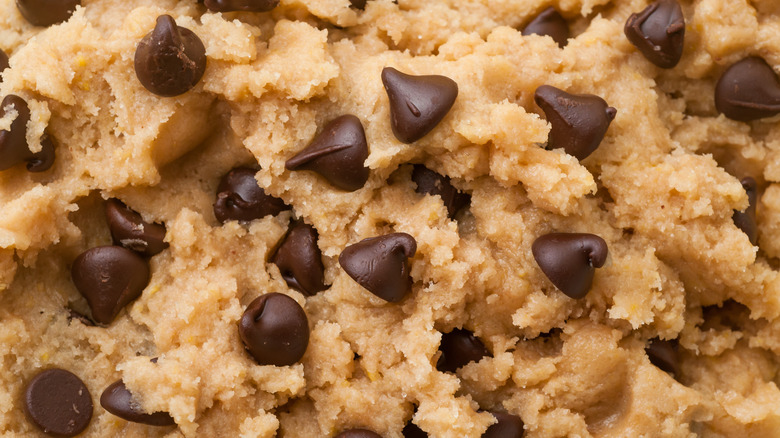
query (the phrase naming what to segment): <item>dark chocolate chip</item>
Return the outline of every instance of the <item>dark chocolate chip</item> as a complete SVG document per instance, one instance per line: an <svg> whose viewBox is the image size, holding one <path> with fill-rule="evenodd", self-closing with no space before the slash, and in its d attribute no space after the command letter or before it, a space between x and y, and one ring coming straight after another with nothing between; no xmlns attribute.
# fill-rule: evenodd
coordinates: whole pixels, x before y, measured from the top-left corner
<svg viewBox="0 0 780 438"><path fill-rule="evenodd" d="M560 47L564 47L567 43L570 33L569 27L566 21L554 7L548 7L537 16L529 23L525 27L522 31L522 35L528 35L535 34L545 36L550 36Z"/></svg>
<svg viewBox="0 0 780 438"><path fill-rule="evenodd" d="M137 78L146 89L157 95L167 97L178 96L192 89L200 80L205 72L207 59L205 53L205 48L202 42L195 33L188 29L177 25L172 17L168 15L162 15L157 18L156 27L140 41L136 50L134 64Z"/></svg>
<svg viewBox="0 0 780 438"><path fill-rule="evenodd" d="M67 309L69 310L68 319L69 326L73 320L77 320L83 324L87 326L95 326L95 323L86 316L72 309Z"/></svg>
<svg viewBox="0 0 780 438"><path fill-rule="evenodd" d="M660 0L651 4L641 12L632 14L626 22L624 29L625 34L630 42L643 54L646 59L661 68L672 68L676 66L681 58L684 46L685 22L681 7L677 0Z"/></svg>
<svg viewBox="0 0 780 438"><path fill-rule="evenodd" d="M756 221L757 184L755 180L751 177L746 177L740 181L747 194L749 202L749 205L744 212L742 212L735 210L732 217L735 225L747 235L751 244L756 246L757 242L758 232Z"/></svg>
<svg viewBox="0 0 780 438"><path fill-rule="evenodd" d="M175 421L169 413L165 412L157 412L149 414L142 412L137 401L134 400L131 392L126 387L123 381L120 379L109 386L104 390L100 398L100 403L103 408L110 413L128 421L155 426L167 426L176 425Z"/></svg>
<svg viewBox="0 0 780 438"><path fill-rule="evenodd" d="M548 149L563 148L565 152L581 160L587 157L598 148L611 122L615 117L617 110L610 106L600 97L589 94L571 94L546 84L537 88L535 95L535 101L544 112L552 127L548 142Z"/></svg>
<svg viewBox="0 0 780 438"><path fill-rule="evenodd" d="M214 209L214 213L217 219L222 223L232 220L247 222L270 215L275 215L290 208L280 199L266 194L264 190L259 186L255 178L256 170L244 167L240 167L232 170L224 176L219 184Z"/></svg>
<svg viewBox="0 0 780 438"><path fill-rule="evenodd" d="M678 341L674 340L662 340L658 338L650 339L645 349L651 363L665 372L671 373L675 376L679 375Z"/></svg>
<svg viewBox="0 0 780 438"><path fill-rule="evenodd" d="M21 14L27 21L36 26L49 26L63 22L69 19L75 10L76 6L80 5L80 0L16 0L17 7Z"/></svg>
<svg viewBox="0 0 780 438"><path fill-rule="evenodd" d="M350 0L351 6L353 8L360 10L364 10L366 6L367 2L367 0Z"/></svg>
<svg viewBox="0 0 780 438"><path fill-rule="evenodd" d="M326 124L322 132L317 135L308 146L286 162L286 168L290 170L308 170L313 171L321 175L333 185L343 190L354 191L363 187L369 176L369 169L363 165L368 156L368 149L364 129L359 119L353 115L343 115Z"/></svg>
<svg viewBox="0 0 780 438"><path fill-rule="evenodd" d="M270 262L276 264L287 284L291 287L309 296L313 295L327 288L323 281L324 269L321 257L321 252L317 244L318 235L316 230L310 225L300 221L293 224L277 249L270 258Z"/></svg>
<svg viewBox="0 0 780 438"><path fill-rule="evenodd" d="M458 94L458 86L453 80L445 76L435 75L414 76L405 74L391 67L387 67L382 70L381 77L389 99L392 130L398 140L405 143L411 143L420 139L434 129L447 114L453 105Z"/></svg>
<svg viewBox="0 0 780 438"><path fill-rule="evenodd" d="M83 431L89 425L93 412L93 403L88 389L81 379L72 373L62 369L54 368L45 370L37 374L28 384L25 390L25 408L33 423L46 433L55 436L73 437Z"/></svg>
<svg viewBox="0 0 780 438"><path fill-rule="evenodd" d="M140 296L143 290L149 282L150 272L147 261L134 252L119 246L102 246L89 249L81 254L74 260L71 271L73 281L77 289L86 299L91 309L93 319L102 324L110 324L125 306Z"/></svg>
<svg viewBox="0 0 780 438"><path fill-rule="evenodd" d="M26 137L26 131L27 125L30 119L30 110L25 100L16 95L7 95L0 104L0 118L4 117L8 111L15 111L17 115L12 123L9 130L0 130L0 171L8 169L22 162L34 163L38 155L30 152ZM47 151L43 150L40 154L45 155Z"/></svg>
<svg viewBox="0 0 780 438"><path fill-rule="evenodd" d="M118 199L112 198L105 203L105 216L115 245L120 245L146 256L154 256L170 246L164 241L166 230L165 225L145 222L140 214L130 209Z"/></svg>
<svg viewBox="0 0 780 438"><path fill-rule="evenodd" d="M716 109L730 119L745 122L773 116L780 114L780 81L772 68L761 57L749 57L730 66L723 74L716 85L715 96Z"/></svg>
<svg viewBox="0 0 780 438"><path fill-rule="evenodd" d="M260 365L269 365L284 366L296 364L303 356L307 348L309 339L309 332L308 319L302 307L294 299L279 293L268 293L257 298L249 304L242 317L239 324L239 334L246 348L249 352Z"/></svg>
<svg viewBox="0 0 780 438"><path fill-rule="evenodd" d="M343 431L334 438L382 438L380 434L364 429L352 429L351 430Z"/></svg>
<svg viewBox="0 0 780 438"><path fill-rule="evenodd" d="M0 50L0 73L1 73L10 66L9 61L9 59L6 53L1 49ZM1 74L0 77L0 82L1 84L3 80Z"/></svg>
<svg viewBox="0 0 780 438"><path fill-rule="evenodd" d="M532 243L532 252L535 259L542 271L558 289L568 296L576 299L583 298L588 292L591 286L595 269L603 266L606 261L608 250L606 242L600 237L592 234L576 233L551 233L539 237Z"/></svg>
<svg viewBox="0 0 780 438"><path fill-rule="evenodd" d="M422 194L428 194L434 196L440 196L447 210L450 218L454 218L458 211L467 206L470 202L470 196L457 190L451 183L449 177L441 175L419 164L414 165L411 178L417 185L416 192Z"/></svg>
<svg viewBox="0 0 780 438"><path fill-rule="evenodd" d="M496 412L490 412L496 418L497 423L492 424L482 436L482 438L521 438L524 434L524 424L520 417L506 413Z"/></svg>
<svg viewBox="0 0 780 438"><path fill-rule="evenodd" d="M428 434L421 429L415 424L413 422L409 421L402 430L402 434L404 438L427 438Z"/></svg>
<svg viewBox="0 0 780 438"><path fill-rule="evenodd" d="M480 339L479 339L470 331L463 329L455 329L452 331L442 335L442 337L439 349L441 354L436 366L439 371L453 373L458 369L467 364L473 362L477 362L484 357L491 357L490 353Z"/></svg>
<svg viewBox="0 0 780 438"><path fill-rule="evenodd" d="M415 255L417 246L415 239L411 235L404 233L392 233L386 235L365 239L344 249L339 257L339 263L347 274L363 287L373 294L389 302L399 302L411 289L412 280L407 260Z"/></svg>
<svg viewBox="0 0 780 438"><path fill-rule="evenodd" d="M48 170L53 164L55 160L55 146L52 138L45 132L41 137L41 151L32 154L26 165L28 172L42 172Z"/></svg>
<svg viewBox="0 0 780 438"><path fill-rule="evenodd" d="M279 5L279 0L205 0L204 3L209 10L216 12L230 12L234 11L253 12L265 12L270 11Z"/></svg>

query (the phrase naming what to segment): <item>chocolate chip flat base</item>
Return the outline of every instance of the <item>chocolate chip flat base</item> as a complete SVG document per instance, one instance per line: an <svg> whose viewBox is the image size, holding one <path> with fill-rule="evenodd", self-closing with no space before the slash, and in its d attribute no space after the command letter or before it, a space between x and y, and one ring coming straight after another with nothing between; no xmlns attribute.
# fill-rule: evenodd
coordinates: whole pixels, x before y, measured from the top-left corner
<svg viewBox="0 0 780 438"><path fill-rule="evenodd" d="M507 2L407 0L205 0L0 0L0 69L0 137L0 434L7 436L284 437L709 437L776 436L780 421L780 94L780 3L768 0L519 0Z"/></svg>

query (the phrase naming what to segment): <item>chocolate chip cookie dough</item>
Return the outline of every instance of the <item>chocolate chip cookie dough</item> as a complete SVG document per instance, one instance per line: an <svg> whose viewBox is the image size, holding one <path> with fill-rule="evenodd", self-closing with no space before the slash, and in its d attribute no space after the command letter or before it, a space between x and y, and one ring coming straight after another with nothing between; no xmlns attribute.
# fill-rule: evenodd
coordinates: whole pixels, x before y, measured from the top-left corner
<svg viewBox="0 0 780 438"><path fill-rule="evenodd" d="M780 429L780 52L780 4L767 0L518 0L514 1L334 0L0 0L0 429L6 436L477 437L774 437Z"/></svg>

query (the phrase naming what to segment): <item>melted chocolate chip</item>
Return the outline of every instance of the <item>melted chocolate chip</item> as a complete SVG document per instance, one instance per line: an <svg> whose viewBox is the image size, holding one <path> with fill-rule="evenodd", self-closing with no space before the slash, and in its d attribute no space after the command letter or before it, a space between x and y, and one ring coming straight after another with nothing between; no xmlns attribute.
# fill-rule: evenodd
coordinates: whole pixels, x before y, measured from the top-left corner
<svg viewBox="0 0 780 438"><path fill-rule="evenodd" d="M550 36L560 47L564 47L567 43L570 33L569 27L566 21L554 7L549 7L544 10L531 21L525 27L522 31L522 35L530 35L535 34L545 36Z"/></svg>
<svg viewBox="0 0 780 438"><path fill-rule="evenodd" d="M6 53L1 49L0 50L0 73L1 73L10 66L9 61L9 59ZM0 76L0 84L3 81L2 76Z"/></svg>
<svg viewBox="0 0 780 438"><path fill-rule="evenodd" d="M281 244L270 258L270 262L276 264L287 284L291 287L309 296L313 295L327 288L323 281L324 269L321 257L321 252L317 245L318 233L312 226L302 222L296 222L290 228Z"/></svg>
<svg viewBox="0 0 780 438"><path fill-rule="evenodd" d="M281 199L268 195L258 184L255 178L255 170L243 167L239 167L232 170L222 178L218 188L214 210L215 217L222 223L232 220L247 222L270 215L276 215L282 211L291 209Z"/></svg>
<svg viewBox="0 0 780 438"><path fill-rule="evenodd" d="M352 429L340 433L334 438L382 438L380 434L364 429Z"/></svg>
<svg viewBox="0 0 780 438"><path fill-rule="evenodd" d="M780 81L772 68L768 65L764 59L757 57L749 57L730 66L723 74L716 85L715 96L716 109L730 119L745 122L773 116L780 114Z"/></svg>
<svg viewBox="0 0 780 438"><path fill-rule="evenodd" d="M67 319L68 319L68 324L70 325L74 319L87 326L95 326L95 323L86 316L72 309L68 309L69 311Z"/></svg>
<svg viewBox="0 0 780 438"><path fill-rule="evenodd" d="M532 245L532 252L535 259L542 271L558 289L568 296L576 299L583 298L588 292L591 286L595 269L603 266L606 261L608 250L606 242L600 237L592 234L572 233L551 233L537 238Z"/></svg>
<svg viewBox="0 0 780 438"><path fill-rule="evenodd" d="M156 27L140 41L136 50L134 64L137 78L146 89L157 95L167 97L178 96L192 89L201 80L206 68L206 58L204 45L195 33L188 29L177 25L172 17L168 15L162 15L157 18Z"/></svg>
<svg viewBox="0 0 780 438"><path fill-rule="evenodd" d="M295 364L302 358L307 348L309 339L309 329L307 317L302 307L293 299L280 293L268 293L257 298L249 304L242 317L239 324L239 334L246 348L259 364L266 365L286 366Z"/></svg>
<svg viewBox="0 0 780 438"><path fill-rule="evenodd" d="M405 426L402 431L403 438L427 438L428 434L421 429L415 424L410 421Z"/></svg>
<svg viewBox="0 0 780 438"><path fill-rule="evenodd" d="M42 172L48 170L53 164L55 160L55 146L52 138L45 132L41 137L41 151L32 154L31 158L28 161L26 167L29 172Z"/></svg>
<svg viewBox="0 0 780 438"><path fill-rule="evenodd" d="M339 263L347 274L363 287L373 294L389 302L399 302L411 289L412 281L408 264L408 259L414 256L417 247L415 239L407 233L394 233L381 236L365 239L344 249L339 257Z"/></svg>
<svg viewBox="0 0 780 438"><path fill-rule="evenodd" d="M428 194L434 196L440 196L447 210L450 218L454 218L458 211L467 206L470 202L470 196L459 191L451 184L450 178L439 174L426 168L425 166L418 164L414 166L411 178L417 185L416 192L422 194Z"/></svg>
<svg viewBox="0 0 780 438"><path fill-rule="evenodd" d="M482 438L521 438L524 434L524 424L520 417L506 413L496 412L490 412L496 418L497 423L492 424L482 436Z"/></svg>
<svg viewBox="0 0 780 438"><path fill-rule="evenodd" d="M685 22L680 4L675 0L660 0L651 4L641 12L632 14L625 23L624 31L629 41L651 62L661 68L672 68L676 66L681 58L684 46Z"/></svg>
<svg viewBox="0 0 780 438"><path fill-rule="evenodd" d="M547 85L538 87L535 93L535 101L544 112L552 127L548 142L548 149L563 148L565 152L581 160L587 157L597 149L617 111L614 107L609 107L603 99L597 96L589 94L570 94L557 88Z"/></svg>
<svg viewBox="0 0 780 438"><path fill-rule="evenodd" d="M89 425L93 412L93 403L88 389L79 377L68 371L61 369L56 368L41 371L29 382L25 390L25 408L31 420L45 433L56 436L72 437L77 435Z"/></svg>
<svg viewBox="0 0 780 438"><path fill-rule="evenodd" d="M41 138L42 150L36 154L30 151L26 137L26 130L30 117L30 110L25 100L15 95L7 95L0 104L0 118L4 117L8 111L15 111L17 114L10 126L10 130L0 130L0 171L8 169L23 162L27 162L27 170L33 172L41 172L50 168L54 160L54 145L45 133Z"/></svg>
<svg viewBox="0 0 780 438"><path fill-rule="evenodd" d="M78 290L86 299L91 309L94 320L102 324L110 324L125 306L140 296L150 279L150 273L147 261L134 252L119 246L103 246L90 249L82 253L74 260L71 271L73 282Z"/></svg>
<svg viewBox="0 0 780 438"><path fill-rule="evenodd" d="M757 242L758 232L756 221L757 184L755 180L751 177L746 177L740 181L748 196L749 205L744 212L742 212L735 210L732 217L734 224L747 235L751 244L756 246Z"/></svg>
<svg viewBox="0 0 780 438"><path fill-rule="evenodd" d="M450 110L454 103L458 94L458 86L453 80L444 76L436 75L413 76L405 74L391 67L385 67L380 75L390 102L391 122L393 133L399 141L406 143L412 143L423 137L435 128Z"/></svg>
<svg viewBox="0 0 780 438"><path fill-rule="evenodd" d="M652 364L664 371L672 374L675 376L679 376L679 369L678 344L676 340L661 340L657 338L649 340L645 350Z"/></svg>
<svg viewBox="0 0 780 438"><path fill-rule="evenodd" d="M76 6L80 5L80 0L16 0L16 4L18 9L21 14L27 21L36 26L49 26L63 22L69 19L75 10Z"/></svg>
<svg viewBox="0 0 780 438"><path fill-rule="evenodd" d="M359 119L352 115L343 115L326 124L322 132L317 135L308 146L286 162L286 168L290 170L308 170L313 171L321 175L333 185L343 190L354 191L363 187L369 176L369 169L363 165L368 156L368 149L364 129Z"/></svg>
<svg viewBox="0 0 780 438"><path fill-rule="evenodd" d="M481 341L469 331L464 329L455 329L449 333L443 334L439 348L441 354L436 366L438 371L454 373L458 369L467 364L473 362L477 362L484 357L491 357L490 353Z"/></svg>
<svg viewBox="0 0 780 438"><path fill-rule="evenodd" d="M254 12L265 12L270 11L279 5L279 0L205 0L204 3L209 10L216 12L229 12L233 11Z"/></svg>
<svg viewBox="0 0 780 438"><path fill-rule="evenodd" d="M112 198L105 203L105 213L108 225L115 245L120 245L146 256L154 256L170 246L164 241L166 230L165 226L157 223L151 224L143 220L140 214L130 209L118 199Z"/></svg>
<svg viewBox="0 0 780 438"><path fill-rule="evenodd" d="M122 380L118 380L105 389L100 398L100 403L103 408L110 413L128 421L155 426L168 426L177 424L168 412L157 412L148 414L141 411L138 402L134 400L131 392L126 387Z"/></svg>

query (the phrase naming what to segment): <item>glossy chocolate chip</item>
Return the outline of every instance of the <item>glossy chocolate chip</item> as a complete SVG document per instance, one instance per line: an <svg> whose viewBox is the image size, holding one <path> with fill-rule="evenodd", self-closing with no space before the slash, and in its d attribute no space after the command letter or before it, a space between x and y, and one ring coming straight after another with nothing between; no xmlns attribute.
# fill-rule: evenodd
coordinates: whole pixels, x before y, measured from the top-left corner
<svg viewBox="0 0 780 438"><path fill-rule="evenodd" d="M544 112L548 121L552 126L548 141L548 149L563 148L565 152L581 160L587 157L598 148L611 122L615 117L617 110L610 106L600 97L589 94L571 94L546 84L537 88L535 95L535 102Z"/></svg>
<svg viewBox="0 0 780 438"><path fill-rule="evenodd" d="M118 199L112 198L105 203L105 216L115 245L120 245L126 248L137 252L145 256L154 256L170 246L164 240L167 231L164 225L144 221L140 214L130 209Z"/></svg>
<svg viewBox="0 0 780 438"><path fill-rule="evenodd" d="M205 0L204 3L209 10L216 12L230 12L234 11L251 12L265 12L270 11L279 5L279 0Z"/></svg>
<svg viewBox="0 0 780 438"><path fill-rule="evenodd" d="M684 46L685 22L680 4L675 0L660 0L651 4L641 12L632 14L626 22L624 29L625 34L630 42L651 62L661 68L672 68L676 66L681 58Z"/></svg>
<svg viewBox="0 0 780 438"><path fill-rule="evenodd" d="M0 50L0 73L1 73L10 66L9 61L9 59L6 53L1 49ZM0 77L0 82L1 84L3 80L1 74Z"/></svg>
<svg viewBox="0 0 780 438"><path fill-rule="evenodd" d="M137 401L134 400L131 392L126 387L122 380L118 380L106 388L103 392L100 398L100 405L107 411L127 421L145 424L155 426L168 426L177 424L168 412L157 412L149 414L142 412Z"/></svg>
<svg viewBox="0 0 780 438"><path fill-rule="evenodd" d="M407 260L415 255L417 246L415 239L411 235L404 233L392 233L386 235L365 239L344 249L339 257L339 262L345 272L359 284L373 294L389 302L399 302L411 289L412 281Z"/></svg>
<svg viewBox="0 0 780 438"><path fill-rule="evenodd" d="M69 19L75 10L76 6L80 5L80 0L16 0L16 4L18 9L21 14L27 21L36 26L49 26L63 22Z"/></svg>
<svg viewBox="0 0 780 438"><path fill-rule="evenodd" d="M25 408L32 422L47 434L55 436L72 437L77 435L89 425L93 412L93 403L88 389L81 379L72 373L62 369L55 368L41 371L29 382L24 392L25 402Z"/></svg>
<svg viewBox="0 0 780 438"><path fill-rule="evenodd" d="M566 21L554 7L549 7L544 10L531 21L525 27L522 31L522 35L530 35L535 34L545 36L550 36L560 47L564 47L567 43L570 33L569 27Z"/></svg>
<svg viewBox="0 0 780 438"><path fill-rule="evenodd" d="M453 80L445 76L435 75L414 76L405 74L391 67L385 67L380 75L389 99L392 131L398 140L405 143L411 143L420 139L434 129L447 114L453 105L458 94L458 86Z"/></svg>
<svg viewBox="0 0 780 438"><path fill-rule="evenodd" d="M30 117L30 111L28 105L21 97L14 95L7 95L0 104L0 118L4 117L8 111L15 111L17 114L10 126L10 130L0 130L0 171L8 169L23 162L27 162L27 170L33 172L41 172L50 168L54 160L54 146L48 135L44 134L41 138L42 151L35 153L30 151L26 137L26 130Z"/></svg>
<svg viewBox="0 0 780 438"><path fill-rule="evenodd" d="M207 59L205 53L205 47L197 35L188 29L177 25L172 17L168 15L162 15L157 18L156 26L153 31L147 34L139 43L135 53L134 65L137 78L146 89L157 95L167 97L178 96L192 89L200 80L205 72Z"/></svg>
<svg viewBox="0 0 780 438"><path fill-rule="evenodd" d="M780 81L772 68L768 65L764 59L757 57L749 57L730 66L723 74L716 85L715 96L716 109L730 119L745 122L773 116L780 114Z"/></svg>
<svg viewBox="0 0 780 438"><path fill-rule="evenodd" d="M136 253L120 246L100 246L88 250L79 255L74 261L71 269L72 279L77 289L86 299L91 309L93 319L102 324L110 324L125 306L140 296L144 288L149 284L150 272L147 261Z"/></svg>
<svg viewBox="0 0 780 438"><path fill-rule="evenodd" d="M55 146L52 138L45 132L41 137L41 151L32 154L30 158L28 159L26 167L29 172L42 172L48 170L53 164L55 160Z"/></svg>
<svg viewBox="0 0 780 438"><path fill-rule="evenodd" d="M524 424L520 417L506 413L496 412L490 412L496 418L497 423L492 424L482 436L482 438L521 438L524 434Z"/></svg>
<svg viewBox="0 0 780 438"><path fill-rule="evenodd" d="M428 194L434 196L440 196L447 210L450 218L454 218L458 211L467 206L470 202L470 196L457 190L451 183L449 177L441 175L429 169L422 165L418 164L414 165L411 178L417 185L416 192L422 194Z"/></svg>
<svg viewBox="0 0 780 438"><path fill-rule="evenodd" d="M364 129L359 119L352 115L343 115L326 124L322 131L312 141L308 146L286 162L286 168L290 170L308 170L313 171L321 175L333 185L343 190L354 191L363 187L369 176L369 169L363 164L368 156L368 149Z"/></svg>
<svg viewBox="0 0 780 438"><path fill-rule="evenodd" d="M293 299L280 293L268 293L257 298L249 304L242 317L239 324L239 334L246 348L259 365L269 365L284 366L296 364L303 356L307 348L309 339L309 329L307 317L302 307Z"/></svg>
<svg viewBox="0 0 780 438"><path fill-rule="evenodd" d="M95 326L95 323L86 316L72 309L67 309L69 310L67 317L69 326L74 320L78 321L82 324L90 327Z"/></svg>
<svg viewBox="0 0 780 438"><path fill-rule="evenodd" d="M568 296L577 299L584 297L590 289L595 269L603 266L606 261L608 250L606 242L600 237L592 234L576 233L551 233L537 238L532 245L532 252L535 259L542 271L558 289Z"/></svg>
<svg viewBox="0 0 780 438"><path fill-rule="evenodd" d="M217 219L222 223L232 220L247 222L270 215L275 215L290 208L280 199L266 194L264 190L259 186L255 178L256 170L244 167L240 167L232 170L223 177L218 187L216 199L214 206L214 213Z"/></svg>
<svg viewBox="0 0 780 438"><path fill-rule="evenodd" d="M440 371L453 373L458 369L467 364L473 362L477 362L483 358L491 355L482 342L470 331L463 329L455 329L452 331L442 335L442 337L439 349L441 353L436 367Z"/></svg>
<svg viewBox="0 0 780 438"><path fill-rule="evenodd" d="M321 257L321 252L317 244L318 235L316 230L310 225L300 221L292 224L282 242L270 258L270 262L276 264L287 284L291 287L309 296L313 295L327 288L323 281L324 273L324 268Z"/></svg>
<svg viewBox="0 0 780 438"><path fill-rule="evenodd" d="M410 421L405 426L402 431L403 438L427 438L428 434L421 429L415 424Z"/></svg>
<svg viewBox="0 0 780 438"><path fill-rule="evenodd" d="M658 338L650 339L645 349L651 363L662 370L677 376L679 375L679 369L678 344L676 340L662 340Z"/></svg>
<svg viewBox="0 0 780 438"><path fill-rule="evenodd" d="M343 431L334 438L382 438L380 434L364 429L352 429L351 430Z"/></svg>
<svg viewBox="0 0 780 438"><path fill-rule="evenodd" d="M757 187L756 181L751 177L746 177L740 181L747 194L749 202L749 205L744 212L742 212L735 210L732 217L735 225L747 235L751 244L756 246L758 234L756 219Z"/></svg>

